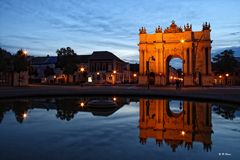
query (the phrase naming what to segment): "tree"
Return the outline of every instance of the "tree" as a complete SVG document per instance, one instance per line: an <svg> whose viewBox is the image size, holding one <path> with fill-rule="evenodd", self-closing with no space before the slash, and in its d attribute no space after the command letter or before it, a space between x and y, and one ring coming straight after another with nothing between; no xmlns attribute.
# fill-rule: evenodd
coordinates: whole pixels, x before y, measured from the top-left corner
<svg viewBox="0 0 240 160"><path fill-rule="evenodd" d="M13 68L15 72L19 73L19 87L20 85L20 77L21 77L20 73L24 71L27 71L28 69L28 64L26 56L26 54L21 48L20 51L19 49L15 55L14 54L13 61Z"/></svg>
<svg viewBox="0 0 240 160"><path fill-rule="evenodd" d="M235 57L234 55L234 51L230 49L231 50L226 50L222 52L221 53L214 56L213 59L213 70L220 74L229 73L233 73L236 69L238 66L238 62Z"/></svg>
<svg viewBox="0 0 240 160"><path fill-rule="evenodd" d="M1 48L0 49L0 72L7 72L9 69L10 64L11 60L11 53Z"/></svg>
<svg viewBox="0 0 240 160"><path fill-rule="evenodd" d="M9 82L9 73L11 72L12 68L11 62L12 58L12 57L11 53L1 48L0 49L0 76L2 81L0 83L4 83L3 84L7 82Z"/></svg>
<svg viewBox="0 0 240 160"><path fill-rule="evenodd" d="M74 73L76 70L77 72L76 56L77 56L73 49L72 49L69 47L65 48L62 48L57 50L56 52L58 56L57 66L63 69L63 73L67 75L67 83L69 83L69 75L75 74Z"/></svg>

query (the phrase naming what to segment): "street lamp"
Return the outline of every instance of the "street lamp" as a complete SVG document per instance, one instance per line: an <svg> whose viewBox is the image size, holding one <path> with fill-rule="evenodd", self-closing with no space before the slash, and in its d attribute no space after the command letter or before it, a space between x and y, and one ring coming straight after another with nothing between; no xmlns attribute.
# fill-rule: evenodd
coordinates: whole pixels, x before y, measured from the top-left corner
<svg viewBox="0 0 240 160"><path fill-rule="evenodd" d="M221 85L223 85L222 82L222 75L219 75L219 77Z"/></svg>
<svg viewBox="0 0 240 160"><path fill-rule="evenodd" d="M228 79L229 75L227 72L225 75L226 79L225 82L226 80L225 85L229 84L228 83Z"/></svg>
<svg viewBox="0 0 240 160"><path fill-rule="evenodd" d="M84 107L85 103L84 105L84 102L81 102L80 105L82 107Z"/></svg>
<svg viewBox="0 0 240 160"><path fill-rule="evenodd" d="M85 69L86 68L82 67L80 69L81 74L80 75L80 79L81 77L80 81L81 87L85 81L85 77L83 73L84 73Z"/></svg>
<svg viewBox="0 0 240 160"><path fill-rule="evenodd" d="M147 71L146 69L147 74L148 84L148 90L149 88L149 62L150 60L155 61L155 60L154 56L151 56L151 58L150 56L146 62L146 67Z"/></svg>
<svg viewBox="0 0 240 160"><path fill-rule="evenodd" d="M22 50L22 52L23 56L27 56L28 52L27 50Z"/></svg>
<svg viewBox="0 0 240 160"><path fill-rule="evenodd" d="M84 72L85 70L84 66L83 68L82 66L80 69L81 72Z"/></svg>

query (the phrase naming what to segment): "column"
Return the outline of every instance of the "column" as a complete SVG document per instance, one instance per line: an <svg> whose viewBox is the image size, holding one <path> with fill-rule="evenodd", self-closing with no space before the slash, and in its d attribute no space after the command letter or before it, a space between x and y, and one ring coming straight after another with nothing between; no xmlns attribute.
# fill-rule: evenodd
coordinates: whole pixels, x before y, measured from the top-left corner
<svg viewBox="0 0 240 160"><path fill-rule="evenodd" d="M143 56L142 51L143 50L139 49L139 71L141 75L143 72Z"/></svg>

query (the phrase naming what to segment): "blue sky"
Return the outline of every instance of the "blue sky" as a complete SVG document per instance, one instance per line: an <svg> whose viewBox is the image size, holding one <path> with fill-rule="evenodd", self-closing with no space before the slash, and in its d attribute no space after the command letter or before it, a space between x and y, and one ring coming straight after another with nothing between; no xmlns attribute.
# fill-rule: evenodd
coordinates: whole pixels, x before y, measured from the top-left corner
<svg viewBox="0 0 240 160"><path fill-rule="evenodd" d="M79 54L90 54L95 50L107 50L113 52L122 59L138 61L138 29L144 25L147 29L148 33L153 33L158 24L164 28L170 25L171 21L175 20L177 25L182 26L188 22L192 24L195 31L202 29L202 23L206 21L211 23L212 30L211 34L213 42L212 47L213 54L225 48L233 48L240 57L240 14L239 10L240 2L239 0L182 0L125 0L35 0L0 0L0 47L4 48L14 53L20 48L27 49L31 55L56 55L55 51L59 48L70 46Z"/></svg>

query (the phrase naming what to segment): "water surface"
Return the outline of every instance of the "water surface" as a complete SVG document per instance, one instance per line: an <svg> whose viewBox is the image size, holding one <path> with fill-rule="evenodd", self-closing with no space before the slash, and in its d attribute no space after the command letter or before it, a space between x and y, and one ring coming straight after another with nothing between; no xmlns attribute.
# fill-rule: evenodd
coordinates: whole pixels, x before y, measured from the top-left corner
<svg viewBox="0 0 240 160"><path fill-rule="evenodd" d="M65 97L61 98L40 98L26 99L4 100L0 100L0 160L29 159L39 160L48 159L55 159L62 160L69 159L73 160L94 159L112 159L116 160L129 159L195 159L239 159L240 155L240 117L240 110L239 106L226 104L219 104L207 102L198 102L168 99L134 98L114 97Z"/></svg>

